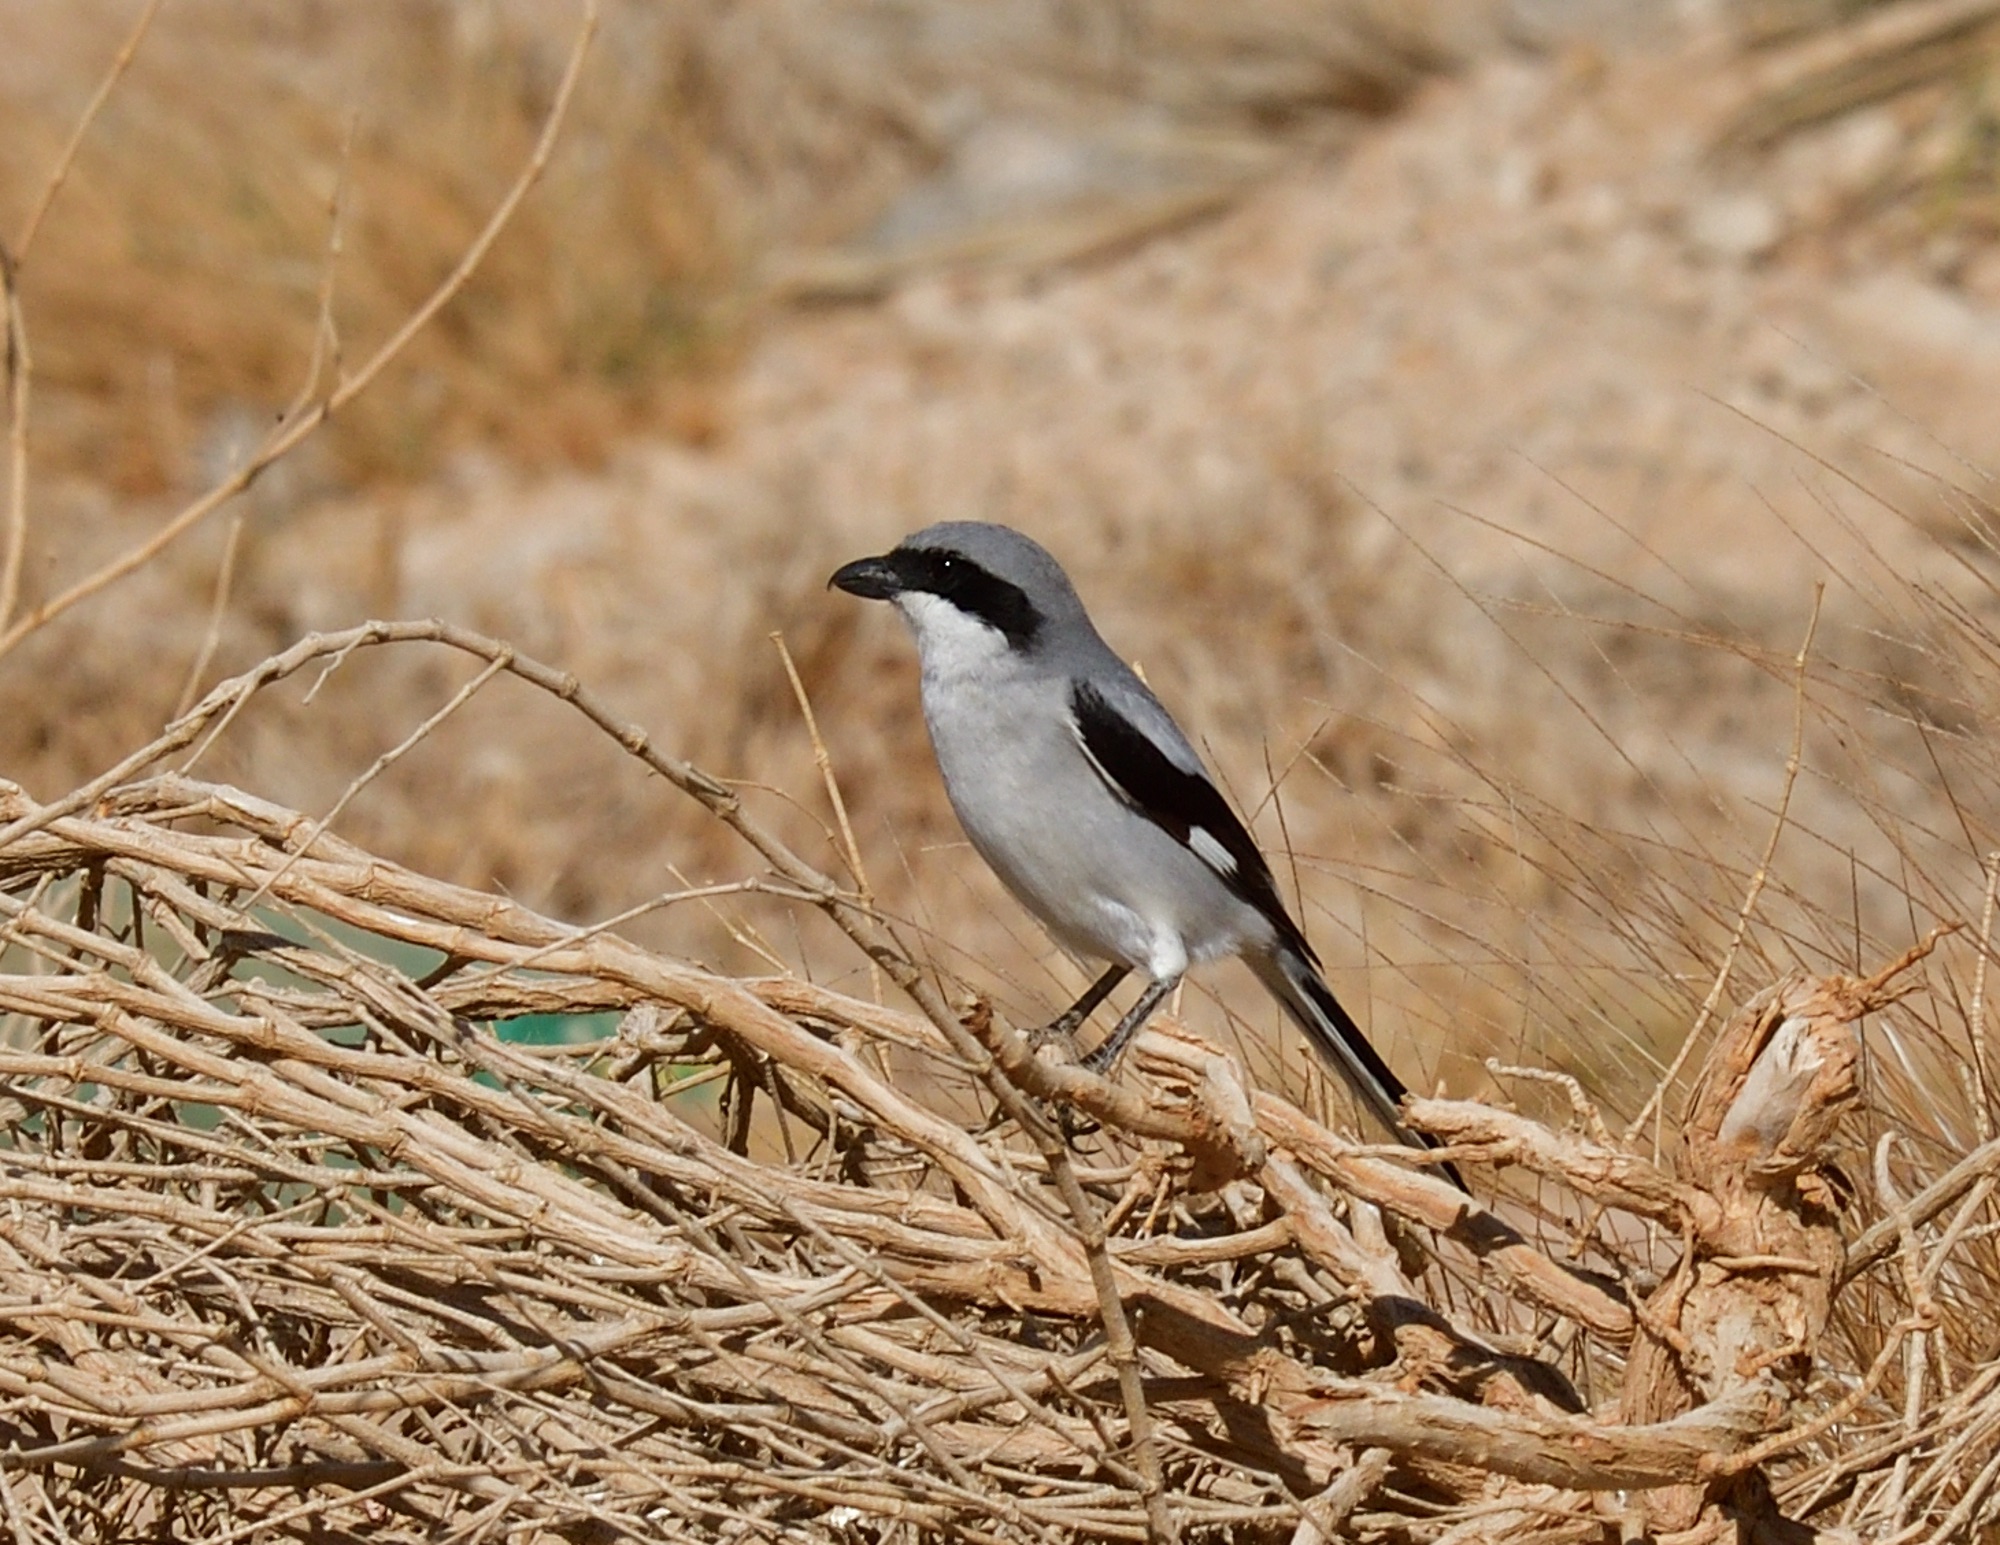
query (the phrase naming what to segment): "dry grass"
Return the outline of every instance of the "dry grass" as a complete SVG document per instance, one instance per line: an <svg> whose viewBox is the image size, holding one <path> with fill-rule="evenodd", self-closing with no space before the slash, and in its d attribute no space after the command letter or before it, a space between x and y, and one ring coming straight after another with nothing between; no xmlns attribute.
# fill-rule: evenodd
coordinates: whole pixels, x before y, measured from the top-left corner
<svg viewBox="0 0 2000 1545"><path fill-rule="evenodd" d="M611 0L577 119L545 186L447 319L292 472L305 492L432 473L456 450L502 441L517 465L594 463L637 427L703 442L727 431L726 394L718 390L772 250L846 240L950 154L952 101L970 93L1089 102L1091 111L1153 113L1152 137L1251 145L1332 116L1381 111L1477 36L1479 6L1287 5L1238 16L1161 0L1093 21L1038 2L987 19L976 4L703 7ZM574 11L529 0L273 9L240 0L188 0L156 25L91 133L23 281L44 398L35 456L46 472L85 471L129 496L180 492L209 482L292 394L309 351L331 202L343 202L336 318L351 353L384 336L449 269L534 137L557 81ZM15 234L138 5L96 0L56 8L9 0L0 21L20 43L0 75L11 130L0 150L0 228Z"/></svg>
<svg viewBox="0 0 2000 1545"><path fill-rule="evenodd" d="M293 396L314 345L315 303L336 195L341 251L333 315L349 358L365 356L449 271L533 141L559 75L576 11L539 5L268 8L199 0L175 7L154 25L86 142L22 276L42 395L34 456L46 475L88 470L127 496L182 492L205 485L260 437L270 415ZM499 438L527 462L593 460L640 422L705 436L716 428L705 373L729 340L716 303L730 291L734 264L704 180L704 150L675 77L685 47L675 19L621 6L587 83L578 121L546 184L443 325L428 331L401 369L313 450L303 488L429 472L452 450ZM100 1L50 10L24 0L0 24L25 43L0 79L12 126L0 153L0 224L11 240L137 7Z"/></svg>

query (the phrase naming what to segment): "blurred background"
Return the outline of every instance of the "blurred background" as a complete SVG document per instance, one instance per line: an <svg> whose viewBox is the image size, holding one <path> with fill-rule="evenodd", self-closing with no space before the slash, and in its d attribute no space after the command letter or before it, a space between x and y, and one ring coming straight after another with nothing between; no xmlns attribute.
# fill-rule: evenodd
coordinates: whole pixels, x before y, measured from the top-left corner
<svg viewBox="0 0 2000 1545"><path fill-rule="evenodd" d="M147 740L190 694L313 631L377 616L446 616L570 670L669 748L736 780L815 862L845 873L809 737L771 634L797 659L880 903L944 972L1037 1023L1085 981L1004 898L956 833L921 736L911 652L893 616L822 588L832 567L938 518L1006 520L1058 552L1106 631L1189 726L1267 846L1342 995L1413 1084L1478 1093L1486 1057L1567 1068L1626 1113L1651 1091L1756 900L1721 1006L1791 969L1872 969L1941 918L1980 923L1996 830L1996 562L1990 478L2000 439L2000 0L755 0L612 0L552 167L467 289L354 409L159 558L0 658L0 771L51 799ZM26 601L50 595L143 538L242 458L304 381L339 187L333 310L346 362L362 360L451 268L530 152L576 23L545 0L172 0L144 38L19 273L33 363ZM339 829L396 859L585 922L747 868L723 834L553 702L502 680L352 803ZM302 683L248 712L196 769L318 814L471 674L460 659L410 649L351 659L308 704ZM12 243L139 6L0 0L0 235ZM863 993L870 979L826 930L748 901L659 907L624 931L732 970L794 969ZM1936 1136L1953 1144L1986 1119L1973 1048L1919 1017L1888 1041L1882 1074L1937 1083ZM1187 1014L1244 1040L1288 1088L1314 1076L1248 978L1220 968L1187 994ZM1944 999L1980 992L1979 951L1960 945L1932 973Z"/></svg>

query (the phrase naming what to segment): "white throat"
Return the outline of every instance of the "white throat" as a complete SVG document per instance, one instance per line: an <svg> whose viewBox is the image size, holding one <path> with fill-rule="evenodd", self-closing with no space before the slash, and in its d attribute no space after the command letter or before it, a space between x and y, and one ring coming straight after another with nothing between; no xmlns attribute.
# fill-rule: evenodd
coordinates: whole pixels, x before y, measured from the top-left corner
<svg viewBox="0 0 2000 1545"><path fill-rule="evenodd" d="M910 628L918 649L922 674L926 684L990 679L1007 672L1019 662L1019 654L1001 631L939 596L925 591L904 591L893 600Z"/></svg>

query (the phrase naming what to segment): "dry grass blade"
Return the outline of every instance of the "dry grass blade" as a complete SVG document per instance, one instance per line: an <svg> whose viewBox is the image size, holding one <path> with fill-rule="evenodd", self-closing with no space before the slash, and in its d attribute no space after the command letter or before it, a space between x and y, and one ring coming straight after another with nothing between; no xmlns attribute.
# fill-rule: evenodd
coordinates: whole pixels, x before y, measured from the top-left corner
<svg viewBox="0 0 2000 1545"><path fill-rule="evenodd" d="M1956 75L2000 20L2000 8L1990 0L1906 0L1897 4L1855 7L1855 18L1784 50L1762 70L1743 103L1716 138L1716 149L1725 154L1763 149L1793 131L1931 79Z"/></svg>

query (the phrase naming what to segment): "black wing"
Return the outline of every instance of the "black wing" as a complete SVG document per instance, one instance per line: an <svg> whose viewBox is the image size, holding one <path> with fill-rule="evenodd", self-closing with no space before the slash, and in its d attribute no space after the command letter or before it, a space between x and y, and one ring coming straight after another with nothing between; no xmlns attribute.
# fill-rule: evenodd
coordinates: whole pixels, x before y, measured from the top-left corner
<svg viewBox="0 0 2000 1545"><path fill-rule="evenodd" d="M1092 763L1116 796L1200 857L1233 891L1270 921L1283 942L1317 965L1317 957L1281 901L1270 868L1248 831L1205 772L1178 762L1095 685L1081 680L1072 683L1070 705L1079 740ZM1172 723L1149 697L1146 704L1164 721Z"/></svg>

